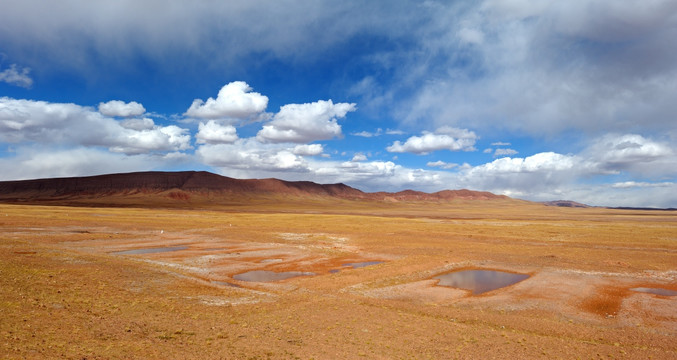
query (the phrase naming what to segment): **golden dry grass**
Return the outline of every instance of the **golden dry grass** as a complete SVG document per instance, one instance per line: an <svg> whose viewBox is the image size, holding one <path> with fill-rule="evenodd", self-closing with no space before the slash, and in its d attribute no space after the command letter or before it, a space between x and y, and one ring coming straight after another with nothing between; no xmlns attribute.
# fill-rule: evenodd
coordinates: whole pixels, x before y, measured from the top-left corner
<svg viewBox="0 0 677 360"><path fill-rule="evenodd" d="M197 209L100 208L0 205L0 358L170 358L305 359L366 358L382 359L505 358L677 358L677 299L629 291L636 286L677 288L677 215L673 212L554 208L515 200L459 201L445 204L305 201L270 201ZM476 297L459 290L435 286L430 278L443 272L463 268L488 268L532 274L530 280ZM233 274L259 269L311 271L319 275L273 283L244 283L232 279ZM124 249L187 245L183 251L124 256L113 253ZM358 269L345 269L341 263L381 259L382 264ZM243 288L224 286L225 282L237 284Z"/></svg>

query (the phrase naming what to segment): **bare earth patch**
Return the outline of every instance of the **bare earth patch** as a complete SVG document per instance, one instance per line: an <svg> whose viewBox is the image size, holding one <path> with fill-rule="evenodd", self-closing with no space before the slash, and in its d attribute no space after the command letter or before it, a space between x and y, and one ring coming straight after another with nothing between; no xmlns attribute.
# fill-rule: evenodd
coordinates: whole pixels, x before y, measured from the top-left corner
<svg viewBox="0 0 677 360"><path fill-rule="evenodd" d="M358 207L301 205L241 210L225 209L215 210L60 207L0 205L0 357L9 359L36 358L183 358L302 359L371 358L377 359L580 358L677 359L677 297L632 291L637 287L677 290L677 220L672 212L559 208L495 200L439 204L402 202L362 204ZM526 280L476 296L463 289L437 285L436 275L463 269L497 270L530 275ZM233 276L252 271L315 273L276 281L241 281ZM363 267L344 266L353 263L369 263Z"/></svg>

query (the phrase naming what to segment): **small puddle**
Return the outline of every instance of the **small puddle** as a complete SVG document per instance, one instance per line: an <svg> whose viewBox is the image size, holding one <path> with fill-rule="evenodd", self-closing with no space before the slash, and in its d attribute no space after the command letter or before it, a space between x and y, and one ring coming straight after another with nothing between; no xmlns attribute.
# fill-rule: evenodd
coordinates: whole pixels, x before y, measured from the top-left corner
<svg viewBox="0 0 677 360"><path fill-rule="evenodd" d="M341 265L345 267L360 268L378 264L383 263L383 261L366 261L368 262L364 262L346 263Z"/></svg>
<svg viewBox="0 0 677 360"><path fill-rule="evenodd" d="M365 262L345 263L340 266L346 267L350 267L354 269L359 268L361 268L373 265L379 264L385 262L383 261L369 261ZM338 273L342 270L340 269L333 269L328 271L330 272L328 273Z"/></svg>
<svg viewBox="0 0 677 360"><path fill-rule="evenodd" d="M640 287L636 288L632 288L631 290L633 291L647 293L663 296L677 296L677 291L661 288L651 288Z"/></svg>
<svg viewBox="0 0 677 360"><path fill-rule="evenodd" d="M439 275L433 278L440 280L437 285L458 288L471 291L473 295L477 295L508 286L524 280L531 276L524 274L512 273L500 271L484 270L465 270Z"/></svg>
<svg viewBox="0 0 677 360"><path fill-rule="evenodd" d="M234 275L233 279L244 281L253 282L271 282L283 280L295 277L304 276L312 276L317 274L310 272L301 272L295 271L283 272L279 272L260 270L256 270Z"/></svg>
<svg viewBox="0 0 677 360"><path fill-rule="evenodd" d="M148 248L137 249L115 252L113 254L120 255L128 255L147 254L154 253L169 252L183 250L188 249L188 246L174 246L172 247Z"/></svg>

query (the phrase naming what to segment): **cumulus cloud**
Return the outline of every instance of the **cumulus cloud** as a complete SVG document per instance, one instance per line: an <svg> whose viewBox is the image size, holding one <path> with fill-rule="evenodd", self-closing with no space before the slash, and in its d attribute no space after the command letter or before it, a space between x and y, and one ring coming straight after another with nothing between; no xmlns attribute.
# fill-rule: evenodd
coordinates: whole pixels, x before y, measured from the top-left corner
<svg viewBox="0 0 677 360"><path fill-rule="evenodd" d="M494 157L505 156L509 156L514 155L518 153L516 150L507 148L499 148L494 151Z"/></svg>
<svg viewBox="0 0 677 360"><path fill-rule="evenodd" d="M30 68L25 67L20 69L16 64L12 64L10 67L0 72L0 82L4 82L13 85L25 88L29 88L32 86L33 82L32 78L29 76Z"/></svg>
<svg viewBox="0 0 677 360"><path fill-rule="evenodd" d="M444 169L452 169L458 167L459 165L455 163L449 163L439 160L438 161L432 162L428 162L426 165L429 167L438 167Z"/></svg>
<svg viewBox="0 0 677 360"><path fill-rule="evenodd" d="M356 104L352 103L340 103L334 104L331 100L325 101L321 100L313 103L297 104L290 104L282 106L279 112L274 115L273 119L260 130L257 135L257 139L263 142L279 143L283 142L302 143L330 139L341 135L341 127L336 120L345 117L347 113L356 110Z"/></svg>
<svg viewBox="0 0 677 360"><path fill-rule="evenodd" d="M511 196L534 200L549 200L566 198L594 205L619 206L673 206L676 196L669 192L676 187L674 181L659 180L677 176L677 156L674 149L667 143L633 134L607 135L591 140L587 147L577 154L561 154L553 152L544 152L521 158L503 157L487 163L461 169L453 178L446 180L459 186L486 190ZM660 181L642 181L630 180L612 182L616 178L622 179L627 177L649 179L654 178ZM602 179L613 183L607 184L595 182L582 184L580 180L593 178ZM643 198L640 189L646 190L647 197Z"/></svg>
<svg viewBox="0 0 677 360"><path fill-rule="evenodd" d="M433 133L426 132L421 136L412 136L403 143L396 141L390 146L386 148L387 151L400 153L409 152L419 154L426 154L436 150L465 151L475 151L474 145L477 138L475 133L466 129L460 129L449 127L441 127Z"/></svg>
<svg viewBox="0 0 677 360"><path fill-rule="evenodd" d="M379 128L374 132L363 131L359 132L353 133L351 135L363 137L367 138L376 137L382 135L383 131L381 128Z"/></svg>
<svg viewBox="0 0 677 360"><path fill-rule="evenodd" d="M356 153L351 160L352 162L356 162L367 161L368 159L366 155L362 153Z"/></svg>
<svg viewBox="0 0 677 360"><path fill-rule="evenodd" d="M107 147L110 151L132 154L186 150L190 148L190 135L187 130L174 125L146 127L141 129L117 121L89 108L73 104L16 99L4 97L0 99L0 141L11 143L21 143L58 144L62 146L92 146Z"/></svg>
<svg viewBox="0 0 677 360"><path fill-rule="evenodd" d="M214 167L226 169L245 170L247 174L254 174L261 171L284 172L308 172L308 162L301 156L293 153L293 151L283 147L272 145L262 144L255 140L249 139L239 140L232 144L217 144L213 145L209 144L201 146L196 150L196 155L200 158L203 163Z"/></svg>
<svg viewBox="0 0 677 360"><path fill-rule="evenodd" d="M637 134L616 135L610 134L595 140L591 146L582 153L587 157L592 164L602 172L612 172L628 171L639 172L647 174L658 173L665 175L668 173L677 174L677 161L674 150L668 144L649 139Z"/></svg>
<svg viewBox="0 0 677 360"><path fill-rule="evenodd" d="M297 145L293 148L292 153L296 155L307 156L314 156L322 154L323 150L323 145L319 144L306 144L304 145Z"/></svg>
<svg viewBox="0 0 677 360"><path fill-rule="evenodd" d="M186 116L208 119L248 119L265 111L268 103L268 97L256 92L252 92L253 89L245 82L241 81L234 81L222 87L216 99L210 97L205 101L196 98L185 113Z"/></svg>
<svg viewBox="0 0 677 360"><path fill-rule="evenodd" d="M186 150L190 148L190 135L187 129L184 129L174 125L159 127L150 130L134 131L129 129L125 129L114 137L110 138L109 150L113 152L118 152L128 154L140 154L158 151L162 152L167 151Z"/></svg>
<svg viewBox="0 0 677 360"><path fill-rule="evenodd" d="M158 166L159 162L152 158L137 156L132 157L117 153L113 153L100 149L78 147L71 149L50 148L30 146L18 148L13 157L0 157L0 167L4 169L0 175L0 180L17 180L56 177L86 176L120 172L141 171L146 171Z"/></svg>
<svg viewBox="0 0 677 360"><path fill-rule="evenodd" d="M208 144L231 143L235 142L238 138L236 128L231 125L223 125L214 120L210 120L206 123L200 122L198 132L196 135L196 142L199 144Z"/></svg>
<svg viewBox="0 0 677 360"><path fill-rule="evenodd" d="M99 111L102 115L114 117L129 117L138 116L144 114L146 110L141 104L134 101L128 103L118 100L114 100L104 103L100 103L98 107Z"/></svg>
<svg viewBox="0 0 677 360"><path fill-rule="evenodd" d="M153 120L149 118L133 118L131 119L127 119L120 121L120 125L125 128L128 129L140 131L145 130L150 130L154 128L155 124Z"/></svg>

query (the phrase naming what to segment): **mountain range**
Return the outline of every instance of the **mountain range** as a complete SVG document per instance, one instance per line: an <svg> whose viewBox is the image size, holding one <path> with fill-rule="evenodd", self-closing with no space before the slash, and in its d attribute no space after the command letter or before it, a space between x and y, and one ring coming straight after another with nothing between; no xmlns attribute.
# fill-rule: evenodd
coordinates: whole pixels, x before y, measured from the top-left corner
<svg viewBox="0 0 677 360"><path fill-rule="evenodd" d="M224 205L256 201L281 199L292 200L306 199L383 201L388 202L417 201L449 201L457 199L478 200L510 199L508 197L487 192L464 190L448 190L432 193L409 190L394 193L386 192L367 193L344 184L319 184L308 181L286 181L272 178L266 179L237 179L223 176L204 171L165 172L152 171L80 177L54 178L0 182L0 202L11 203L80 205L108 205L112 206L151 205L176 206L187 205L191 203Z"/></svg>

